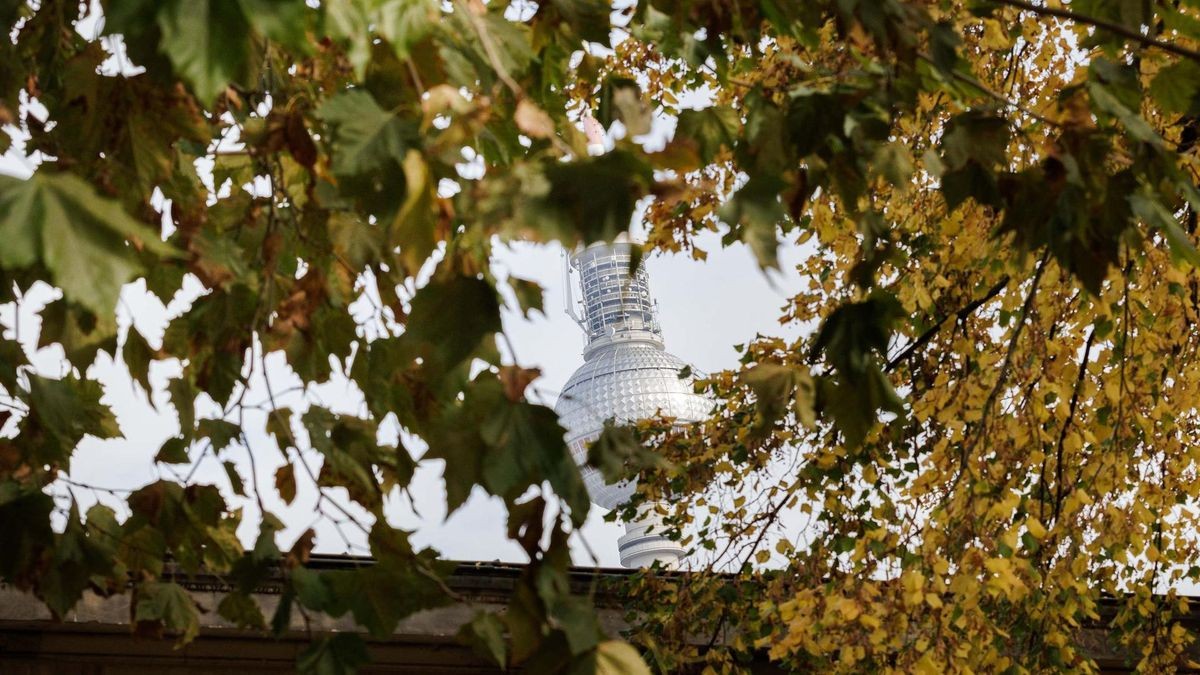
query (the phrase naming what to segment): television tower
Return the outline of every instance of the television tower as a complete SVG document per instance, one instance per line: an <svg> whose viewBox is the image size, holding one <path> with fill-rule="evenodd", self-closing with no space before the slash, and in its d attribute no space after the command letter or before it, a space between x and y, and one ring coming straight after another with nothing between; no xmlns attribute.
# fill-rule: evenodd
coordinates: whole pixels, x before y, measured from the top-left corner
<svg viewBox="0 0 1200 675"><path fill-rule="evenodd" d="M690 380L678 377L686 363L666 351L656 305L650 297L647 273L642 265L630 275L631 244L620 240L611 244L595 243L570 255L566 274L567 313L581 326L587 338L583 365L568 379L555 408L566 431L566 439L576 463L585 464L588 444L599 436L606 420L629 423L663 414L685 423L700 420L710 412L711 401L693 392ZM685 553L680 545L661 534L661 520L649 507L633 522L626 523L626 534L618 540L620 559L623 566L633 568L649 566L655 561L674 567ZM593 502L609 510L622 506L632 495L636 486L630 480L609 486L597 470L583 466L583 477ZM592 154L604 151L601 125L588 115L584 120ZM579 277L582 293L582 315L572 294L575 273Z"/></svg>

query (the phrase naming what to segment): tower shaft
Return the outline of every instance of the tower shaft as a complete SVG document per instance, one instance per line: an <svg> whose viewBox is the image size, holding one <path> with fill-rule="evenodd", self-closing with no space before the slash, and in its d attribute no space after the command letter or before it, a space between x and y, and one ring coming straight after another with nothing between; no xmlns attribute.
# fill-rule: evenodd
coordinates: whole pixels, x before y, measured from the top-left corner
<svg viewBox="0 0 1200 675"><path fill-rule="evenodd" d="M644 341L663 348L662 334L655 305L650 296L648 276L641 264L631 274L632 248L629 243L619 242L611 245L594 244L572 256L571 264L579 274L583 296L583 325L588 338L585 360L606 346L632 341Z"/></svg>

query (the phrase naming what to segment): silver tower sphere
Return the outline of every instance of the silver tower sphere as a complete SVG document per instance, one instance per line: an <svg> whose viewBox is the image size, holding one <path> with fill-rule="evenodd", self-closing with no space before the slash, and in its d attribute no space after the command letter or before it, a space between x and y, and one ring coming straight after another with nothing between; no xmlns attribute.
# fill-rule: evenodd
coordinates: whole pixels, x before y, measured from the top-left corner
<svg viewBox="0 0 1200 675"><path fill-rule="evenodd" d="M691 380L678 377L686 364L679 358L666 352L654 302L650 298L647 274L640 265L634 274L629 274L631 247L627 242L593 244L571 256L567 282L568 313L580 324L587 336L583 365L569 378L555 407L567 432L566 439L576 462L582 465L586 460L588 444L600 434L605 421L631 422L663 414L685 422L698 421L708 414L712 402L692 391ZM627 534L619 540L621 560L626 567L644 567L656 560L671 565L684 554L678 544L648 529L662 529L654 516L648 512L636 522L627 524ZM630 499L635 487L631 481L609 486L597 470L583 467L583 477L593 502L609 510L618 507ZM578 314L571 293L571 270L579 274L583 295L582 317Z"/></svg>

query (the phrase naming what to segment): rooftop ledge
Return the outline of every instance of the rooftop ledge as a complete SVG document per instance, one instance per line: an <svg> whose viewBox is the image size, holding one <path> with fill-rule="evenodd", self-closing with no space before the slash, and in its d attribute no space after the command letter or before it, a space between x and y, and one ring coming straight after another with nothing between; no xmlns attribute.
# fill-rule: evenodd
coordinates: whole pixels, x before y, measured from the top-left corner
<svg viewBox="0 0 1200 675"><path fill-rule="evenodd" d="M308 625L298 611L293 613L290 630L279 638L234 627L220 618L214 610L230 587L215 576L171 577L191 593L202 609L200 637L178 650L171 639L142 639L131 633L129 593L105 598L89 592L61 622L53 621L47 608L31 594L0 584L0 673L15 675L86 674L91 675L168 673L175 675L206 673L294 673L296 656L307 647L313 633L359 630L350 617L310 616ZM493 562L461 562L446 583L463 599L445 607L421 611L401 621L391 639L367 639L373 662L360 672L419 673L500 673L454 639L459 627L480 610L503 611L524 565ZM582 593L598 587L595 600L602 628L614 637L628 628L622 606L612 589L635 570L579 567L571 570L572 589ZM1132 672L1125 653L1110 642L1103 626L1116 610L1116 600L1102 604L1100 624L1084 627L1077 636L1077 648L1097 661L1105 673ZM313 569L338 569L373 564L368 557L315 555L307 566ZM270 580L254 594L266 617L271 617L279 601L279 584ZM1191 631L1200 632L1200 610L1195 610L1183 621ZM756 664L755 673L782 672L764 661ZM1200 662L1200 647L1193 646L1188 657Z"/></svg>

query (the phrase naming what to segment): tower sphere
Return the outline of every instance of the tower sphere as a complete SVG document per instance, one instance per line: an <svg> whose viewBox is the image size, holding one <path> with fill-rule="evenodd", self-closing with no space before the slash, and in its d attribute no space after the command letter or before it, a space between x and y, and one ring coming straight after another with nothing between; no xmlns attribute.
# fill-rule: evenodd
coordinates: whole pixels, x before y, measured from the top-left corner
<svg viewBox="0 0 1200 675"><path fill-rule="evenodd" d="M711 401L693 392L691 378L679 377L687 363L666 351L655 305L650 298L647 275L641 266L630 275L631 245L625 242L592 245L571 256L570 268L579 274L583 293L583 316L577 316L570 298L568 311L580 324L589 339L584 351L585 363L569 378L555 407L567 432L566 440L577 463L585 464L588 444L600 435L606 420L629 423L663 414L683 422L699 421L711 411ZM614 510L629 500L635 487L630 481L608 486L597 470L584 466L583 476L593 503ZM678 553L678 546L662 537L641 533L635 543L622 538L622 560L637 563L640 558L626 550L626 545L649 552L670 550ZM670 555L652 555L651 559L679 558L675 552ZM632 533L636 523L628 525Z"/></svg>

